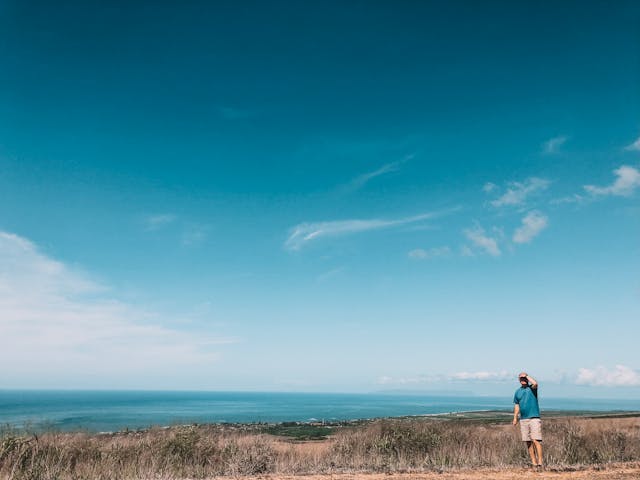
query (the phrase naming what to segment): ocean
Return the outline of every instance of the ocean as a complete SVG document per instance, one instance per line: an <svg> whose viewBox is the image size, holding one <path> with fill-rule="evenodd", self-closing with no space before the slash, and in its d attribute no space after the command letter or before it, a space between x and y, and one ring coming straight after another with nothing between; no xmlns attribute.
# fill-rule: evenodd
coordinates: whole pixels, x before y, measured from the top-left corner
<svg viewBox="0 0 640 480"><path fill-rule="evenodd" d="M409 395L372 393L366 394L292 393L125 391L0 390L0 427L23 429L36 432L48 430L69 431L109 432L158 426L200 423L269 423L293 421L303 422L348 420L420 415L468 411L497 410L512 411L511 397ZM637 402L629 400L545 399L542 408L549 410L613 411L638 410Z"/></svg>

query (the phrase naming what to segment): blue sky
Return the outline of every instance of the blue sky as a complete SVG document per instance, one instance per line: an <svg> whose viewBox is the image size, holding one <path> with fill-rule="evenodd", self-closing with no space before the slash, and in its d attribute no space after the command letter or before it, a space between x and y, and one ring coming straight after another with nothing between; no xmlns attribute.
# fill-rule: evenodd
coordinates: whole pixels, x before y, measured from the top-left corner
<svg viewBox="0 0 640 480"><path fill-rule="evenodd" d="M0 330L2 338L0 386L7 388L118 388L305 391L456 390L486 394L512 391L515 373L527 369L557 395L636 397L640 394L640 369L636 343L640 313L640 6L635 2L489 2L246 2L124 3L4 1L0 5Z"/></svg>

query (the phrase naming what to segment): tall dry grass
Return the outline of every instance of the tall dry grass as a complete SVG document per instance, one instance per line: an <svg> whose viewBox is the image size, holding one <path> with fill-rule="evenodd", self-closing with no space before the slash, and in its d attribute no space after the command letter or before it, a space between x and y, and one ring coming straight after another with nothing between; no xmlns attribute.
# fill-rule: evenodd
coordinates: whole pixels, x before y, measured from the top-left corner
<svg viewBox="0 0 640 480"><path fill-rule="evenodd" d="M134 478L201 478L217 476L254 475L266 473L300 474L367 471L410 471L470 468L483 466L502 467L525 465L528 461L525 449L519 440L515 427L503 423L495 424L424 419L377 420L357 427L338 428L329 439L317 442L293 442L261 433L254 427L221 426L217 425L184 427L104 435L52 433L27 436L5 431L0 438L0 477L14 479L111 479ZM547 419L544 424L544 444L546 465L561 467L599 463L640 461L640 418L614 419Z"/></svg>
<svg viewBox="0 0 640 480"><path fill-rule="evenodd" d="M367 469L380 471L399 470L467 468L484 466L503 467L528 464L529 460L527 452L520 440L519 429L511 425L444 421L432 422L386 420L373 423L355 431L336 435L333 452L336 464L355 470ZM572 418L568 419L549 419L544 422L544 455L547 464L561 467L599 463L636 461L640 459L640 419L596 419Z"/></svg>

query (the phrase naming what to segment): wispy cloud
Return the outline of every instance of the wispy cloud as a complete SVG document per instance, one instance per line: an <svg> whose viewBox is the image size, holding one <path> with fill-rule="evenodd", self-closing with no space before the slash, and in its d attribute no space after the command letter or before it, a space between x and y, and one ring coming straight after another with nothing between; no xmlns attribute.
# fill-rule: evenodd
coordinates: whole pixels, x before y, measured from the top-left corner
<svg viewBox="0 0 640 480"><path fill-rule="evenodd" d="M513 381L516 373L510 372L504 371L470 371L458 372L451 374L439 373L441 374L422 374L409 377L402 377L382 376L377 379L377 383L381 385L399 385L403 386L451 383L459 383L496 382Z"/></svg>
<svg viewBox="0 0 640 480"><path fill-rule="evenodd" d="M621 365L617 365L612 369L601 366L592 369L584 368L579 369L576 381L577 384L595 386L618 387L633 387L640 386L640 373L627 366Z"/></svg>
<svg viewBox="0 0 640 480"><path fill-rule="evenodd" d="M363 174L357 177L350 182L349 186L353 189L358 189L363 187L367 183L374 178L378 177L385 174L398 171L401 163L400 161L390 163L386 164L374 171Z"/></svg>
<svg viewBox="0 0 640 480"><path fill-rule="evenodd" d="M637 139L632 143L623 148L625 149L623 150L632 151L640 151L640 137Z"/></svg>
<svg viewBox="0 0 640 480"><path fill-rule="evenodd" d="M362 174L354 178L347 184L342 187L342 190L346 192L352 192L361 189L369 182L375 178L391 173L399 171L402 164L412 159L414 155L407 155L404 159L388 163L373 171Z"/></svg>
<svg viewBox="0 0 640 480"><path fill-rule="evenodd" d="M492 256L500 256L501 252L496 239L488 236L485 231L481 226L477 225L470 229L464 230L465 236L477 247Z"/></svg>
<svg viewBox="0 0 640 480"><path fill-rule="evenodd" d="M172 223L177 219L176 215L168 213L162 214L156 214L147 216L144 220L144 225L146 230L152 231L160 229Z"/></svg>
<svg viewBox="0 0 640 480"><path fill-rule="evenodd" d="M568 139L566 136L558 136L548 140L543 143L542 148L542 152L545 154L552 154L557 153L562 145L565 144Z"/></svg>
<svg viewBox="0 0 640 480"><path fill-rule="evenodd" d="M486 371L464 372L460 372L450 375L449 379L456 381L468 381L472 382L495 381L502 381L511 380L514 378L514 374L504 370L498 372Z"/></svg>
<svg viewBox="0 0 640 480"><path fill-rule="evenodd" d="M591 185L585 185L584 188L589 194L596 196L605 196L609 195L618 196L629 196L633 194L636 188L640 187L640 171L633 167L624 165L613 171L617 178L615 180L611 185L603 187L599 187Z"/></svg>
<svg viewBox="0 0 640 480"><path fill-rule="evenodd" d="M425 221L442 214L442 213L426 213L414 216L388 220L378 219L356 219L336 221L330 221L309 223L305 222L297 225L290 229L290 233L284 245L287 250L299 250L306 245L321 238L343 236L363 232L392 228Z"/></svg>
<svg viewBox="0 0 640 480"><path fill-rule="evenodd" d="M32 293L35 298L41 297L95 294L104 291L105 287L90 279L79 271L70 269L64 264L51 258L40 252L32 242L25 238L9 232L0 231L0 285L0 298L6 302L18 301L22 294Z"/></svg>
<svg viewBox="0 0 640 480"><path fill-rule="evenodd" d="M527 243L529 242L548 226L548 217L538 211L530 212L522 218L522 225L514 232L513 239L514 243Z"/></svg>
<svg viewBox="0 0 640 480"><path fill-rule="evenodd" d="M441 247L434 247L426 250L420 248L412 250L408 253L408 257L412 259L419 260L426 260L441 257L449 256L451 253L451 249L447 246L443 246Z"/></svg>
<svg viewBox="0 0 640 480"><path fill-rule="evenodd" d="M215 364L220 355L211 348L215 345L234 341L201 333L197 335L168 327L166 322L151 312L119 300L109 293L109 289L88 276L44 254L29 240L9 232L0 232L0 327L4 346L0 351L0 363L14 366L3 374L3 382L19 382L21 377L30 377L34 382L78 378L77 383L89 379L97 372L115 382L141 374L161 376L165 371L187 373L197 371L204 373ZM20 357L19 365L14 361Z"/></svg>
<svg viewBox="0 0 640 480"><path fill-rule="evenodd" d="M554 199L549 202L553 205L572 204L579 204L584 203L588 200L585 196L578 194L571 194L573 195L568 195L564 197Z"/></svg>
<svg viewBox="0 0 640 480"><path fill-rule="evenodd" d="M538 193L547 189L550 184L548 180L535 177L531 177L523 182L510 182L508 185L507 191L497 199L490 202L492 206L496 207L511 206L516 206L523 205L531 195Z"/></svg>

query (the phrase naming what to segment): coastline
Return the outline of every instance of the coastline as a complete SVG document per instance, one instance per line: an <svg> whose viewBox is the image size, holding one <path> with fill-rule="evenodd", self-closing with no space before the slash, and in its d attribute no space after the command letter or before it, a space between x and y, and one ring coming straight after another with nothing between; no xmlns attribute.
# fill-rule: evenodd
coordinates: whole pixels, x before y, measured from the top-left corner
<svg viewBox="0 0 640 480"><path fill-rule="evenodd" d="M147 429L153 426L171 426L191 424L278 424L291 422L308 423L329 423L352 422L386 418L460 416L477 415L509 415L513 408L510 397L460 396L377 394L266 392L99 391L18 391L0 390L0 425L28 431L66 431L111 432ZM637 403L627 400L605 399L579 399L545 398L544 415L592 415L630 412L637 409Z"/></svg>
<svg viewBox="0 0 640 480"><path fill-rule="evenodd" d="M398 422L427 421L448 422L462 424L486 424L501 425L510 424L513 417L513 411L501 409L502 410L469 410L410 415L386 416L367 418L358 418L339 420L318 420L300 421L296 420L271 422L262 421L248 422L210 422L174 423L166 425L152 425L136 428L127 428L110 431L95 431L85 428L79 428L75 430L57 429L51 425L44 429L34 429L30 424L18 426L7 424L0 424L0 438L10 435L64 435L111 436L149 433L153 431L168 431L186 429L208 428L235 429L246 432L258 432L275 427L281 428L284 433L287 428L308 427L324 427L333 429L361 427L382 422ZM640 410L614 410L610 411L590 410L541 410L541 416L543 420L598 420L637 419L640 423Z"/></svg>
<svg viewBox="0 0 640 480"><path fill-rule="evenodd" d="M165 430L199 427L226 427L239 428L245 430L258 430L266 428L294 426L299 427L316 427L320 426L336 428L347 427L356 427L380 421L404 421L424 419L447 421L497 423L509 423L513 416L513 411L504 409L486 409L484 410L465 410L437 413L359 418L337 420L333 419L327 420L310 419L306 421L294 420L275 421L231 422L226 421L216 422L196 422L161 424L153 424L141 427L127 427L120 429L99 431L80 426L75 429L61 429L46 420L38 424L29 422L23 425L6 423L0 425L0 436L7 433L26 434L61 433L68 434L80 433L92 435L108 435L127 434L133 432L142 433L158 429ZM609 411L593 410L541 410L543 419L564 418L610 419L623 418L640 418L640 410L613 410Z"/></svg>

